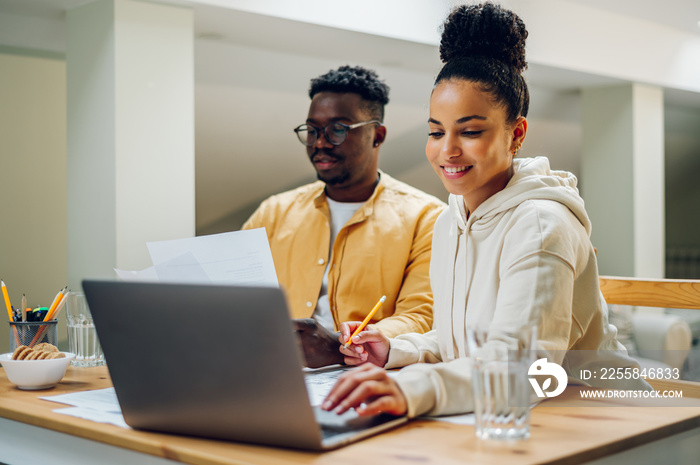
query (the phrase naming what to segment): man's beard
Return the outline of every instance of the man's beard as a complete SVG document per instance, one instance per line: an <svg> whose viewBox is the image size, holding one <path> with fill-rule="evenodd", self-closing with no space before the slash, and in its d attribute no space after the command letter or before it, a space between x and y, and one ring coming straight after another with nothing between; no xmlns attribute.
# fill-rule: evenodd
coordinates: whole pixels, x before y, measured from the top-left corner
<svg viewBox="0 0 700 465"><path fill-rule="evenodd" d="M350 173L346 172L336 176L329 178L322 177L318 171L317 174L317 179L324 182L327 185L333 186L345 183L350 179Z"/></svg>
<svg viewBox="0 0 700 465"><path fill-rule="evenodd" d="M318 170L317 172L317 179L323 182L327 185L333 186L345 183L350 179L351 175L350 171L344 171L339 174L335 176L330 177L326 177L322 176ZM323 155L330 157L337 162L341 160L337 156L330 154L324 150L316 150L310 158L313 161L316 156L320 153Z"/></svg>

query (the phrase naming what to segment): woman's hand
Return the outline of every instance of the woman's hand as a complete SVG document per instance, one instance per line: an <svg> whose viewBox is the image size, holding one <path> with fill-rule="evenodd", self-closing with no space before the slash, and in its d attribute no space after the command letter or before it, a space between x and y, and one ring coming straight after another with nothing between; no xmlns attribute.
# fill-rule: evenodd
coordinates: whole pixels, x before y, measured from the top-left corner
<svg viewBox="0 0 700 465"><path fill-rule="evenodd" d="M403 415L407 413L407 403L405 397L396 382L388 376L387 372L383 369L371 364L365 364L342 374L321 405L323 409L329 411L335 409L336 413L341 414L352 408L360 415L371 415L383 412L395 415Z"/></svg>
<svg viewBox="0 0 700 465"><path fill-rule="evenodd" d="M368 362L380 367L385 366L388 360L390 345L389 340L378 330L372 325L366 326L360 333L353 337L352 344L346 348L345 344L356 329L362 323L358 322L345 322L340 324L340 335L339 340L341 344L340 351L345 357L344 362L348 365L359 365Z"/></svg>

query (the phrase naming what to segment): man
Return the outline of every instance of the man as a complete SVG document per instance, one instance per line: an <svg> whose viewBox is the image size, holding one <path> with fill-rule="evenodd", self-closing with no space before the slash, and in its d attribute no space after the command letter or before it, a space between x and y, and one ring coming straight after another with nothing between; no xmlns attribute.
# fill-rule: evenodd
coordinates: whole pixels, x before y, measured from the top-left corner
<svg viewBox="0 0 700 465"><path fill-rule="evenodd" d="M311 102L306 123L294 129L316 171L319 181L272 197L264 201L242 228L246 229L266 227L279 282L286 292L292 315L301 338L308 367L315 367L344 362L338 349L338 325L344 321L363 320L383 294L387 300L372 319L376 328L388 337L408 332L426 332L432 327L432 298L428 276L433 224L445 205L437 199L394 179L378 170L379 148L386 138L386 129L382 123L390 89L373 71L358 67L343 66L312 80L309 92Z"/></svg>

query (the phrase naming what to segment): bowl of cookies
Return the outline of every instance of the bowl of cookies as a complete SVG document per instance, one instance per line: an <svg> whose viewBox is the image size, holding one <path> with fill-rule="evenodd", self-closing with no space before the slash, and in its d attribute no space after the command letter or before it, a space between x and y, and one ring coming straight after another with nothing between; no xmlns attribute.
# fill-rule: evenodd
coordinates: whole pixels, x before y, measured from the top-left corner
<svg viewBox="0 0 700 465"><path fill-rule="evenodd" d="M23 345L16 348L14 352L0 355L0 364L4 368L9 381L22 390L35 390L52 388L62 379L74 354L60 351L53 344L42 343L32 347Z"/></svg>

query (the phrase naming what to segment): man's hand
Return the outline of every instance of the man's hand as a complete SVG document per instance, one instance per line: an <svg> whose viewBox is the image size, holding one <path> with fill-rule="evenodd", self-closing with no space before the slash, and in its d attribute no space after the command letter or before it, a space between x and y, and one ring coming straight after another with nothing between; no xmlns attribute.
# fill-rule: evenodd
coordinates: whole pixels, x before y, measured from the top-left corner
<svg viewBox="0 0 700 465"><path fill-rule="evenodd" d="M310 368L316 368L336 364L342 364L344 357L339 351L340 345L339 341L340 333L331 332L326 328L318 323L312 318L306 318L293 320L297 334L301 342L306 362L306 366Z"/></svg>

